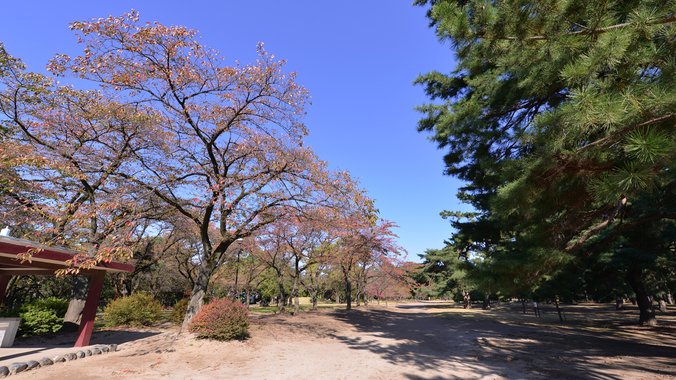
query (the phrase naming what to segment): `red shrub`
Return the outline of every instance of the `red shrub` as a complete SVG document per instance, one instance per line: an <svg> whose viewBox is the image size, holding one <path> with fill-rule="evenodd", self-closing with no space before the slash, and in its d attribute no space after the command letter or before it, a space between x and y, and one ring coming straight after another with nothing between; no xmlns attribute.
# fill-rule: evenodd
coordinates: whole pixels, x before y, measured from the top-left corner
<svg viewBox="0 0 676 380"><path fill-rule="evenodd" d="M220 340L228 340L245 338L248 334L249 319L248 318L248 310L245 305L239 302L234 302L227 299L213 299L210 303L202 307L200 311L191 321L189 327L189 331L197 334L199 338L210 338Z"/></svg>

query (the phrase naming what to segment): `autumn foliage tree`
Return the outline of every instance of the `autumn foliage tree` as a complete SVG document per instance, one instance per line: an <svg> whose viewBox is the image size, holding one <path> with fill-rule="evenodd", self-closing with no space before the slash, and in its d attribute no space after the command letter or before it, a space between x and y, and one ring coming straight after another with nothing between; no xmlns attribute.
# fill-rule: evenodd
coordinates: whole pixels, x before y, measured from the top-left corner
<svg viewBox="0 0 676 380"><path fill-rule="evenodd" d="M344 282L346 296L347 310L351 310L353 290L357 290L357 294L363 291L367 281L368 269L373 263L386 260L391 256L395 256L402 250L394 241L395 235L391 229L396 226L391 222L383 220L376 222L363 217L360 213L345 214L340 223L340 239L337 243L338 248L331 259L332 264L338 268ZM353 288L357 285L357 289Z"/></svg>
<svg viewBox="0 0 676 380"><path fill-rule="evenodd" d="M245 65L238 62L231 66L226 65L217 52L198 43L196 31L177 26L166 27L157 23L140 23L137 11L122 16L72 23L71 27L85 47L83 54L73 58L59 54L50 63L49 70L58 75L69 76L97 82L110 97L124 97L126 104L142 106L156 114L158 143L152 151L136 155L135 166L118 176L134 186L151 192L155 197L193 223L199 231L201 247L197 255L198 267L185 324L200 310L212 273L225 261L227 248L236 241L281 218L284 213L274 212L279 208L301 208L305 204L329 204L343 197L360 198L360 194L347 173L331 173L302 141L307 131L301 120L309 97L306 90L295 83L295 74L283 72L284 62L267 53L260 43L257 61Z"/></svg>
<svg viewBox="0 0 676 380"><path fill-rule="evenodd" d="M118 175L129 170L133 157L148 149L154 133L153 117L141 106L116 102L98 91L81 91L68 86L61 86L49 77L25 71L25 65L0 47L3 65L0 75L0 112L4 117L0 161L4 174L0 186L4 217L17 222L13 227L15 235L44 243L71 247L88 253L76 256L72 265L89 266L103 260L119 259L131 255L129 236L137 229L142 219L162 212L152 200L144 196L148 191L127 184ZM87 279L76 277L73 291L74 297L65 320L77 323L84 303Z"/></svg>

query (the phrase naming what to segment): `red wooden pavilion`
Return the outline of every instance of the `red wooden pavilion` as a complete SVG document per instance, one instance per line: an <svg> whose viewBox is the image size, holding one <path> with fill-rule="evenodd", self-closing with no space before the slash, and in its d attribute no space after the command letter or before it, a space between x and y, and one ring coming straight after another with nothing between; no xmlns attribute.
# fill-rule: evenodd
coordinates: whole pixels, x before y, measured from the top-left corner
<svg viewBox="0 0 676 380"><path fill-rule="evenodd" d="M56 271L67 267L65 262L71 259L80 252L64 248L43 246L35 242L0 235L0 304L4 298L5 292L11 276L16 275L53 275ZM78 274L83 275L91 275L91 280L79 329L78 336L74 347L83 347L89 344L106 272L134 272L135 266L114 262L101 262L97 266L87 269L81 269ZM33 254L30 261L23 261L17 259L17 255L38 248L37 253Z"/></svg>

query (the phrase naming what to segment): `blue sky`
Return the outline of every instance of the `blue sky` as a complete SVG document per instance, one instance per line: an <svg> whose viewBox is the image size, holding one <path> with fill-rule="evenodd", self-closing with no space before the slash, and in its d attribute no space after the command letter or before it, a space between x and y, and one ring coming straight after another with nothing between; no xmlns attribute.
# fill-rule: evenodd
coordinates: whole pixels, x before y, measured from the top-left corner
<svg viewBox="0 0 676 380"><path fill-rule="evenodd" d="M448 222L438 217L441 210L469 210L468 206L460 204L455 195L460 182L443 174L442 152L426 139L427 135L416 132L416 124L421 115L412 108L427 101L422 88L411 84L417 75L433 70L448 72L454 67L453 53L448 46L439 44L424 15L425 10L411 5L411 1L374 0L348 1L284 1L278 0L238 1L232 0L210 1L46 1L23 0L4 3L0 24L0 39L9 53L23 60L30 70L45 73L45 64L56 53L76 55L83 49L67 26L70 22L121 14L136 8L140 13L141 21L157 21L166 25L182 25L201 32L203 44L218 50L228 63L238 60L245 62L256 59L256 42L264 42L266 50L279 58L288 60L287 70L298 72L297 82L308 89L313 100L304 120L310 131L307 142L321 159L329 162L332 167L350 171L375 200L382 217L398 224L399 244L408 251L408 259L418 261L417 255L429 248L440 248L452 232Z"/></svg>

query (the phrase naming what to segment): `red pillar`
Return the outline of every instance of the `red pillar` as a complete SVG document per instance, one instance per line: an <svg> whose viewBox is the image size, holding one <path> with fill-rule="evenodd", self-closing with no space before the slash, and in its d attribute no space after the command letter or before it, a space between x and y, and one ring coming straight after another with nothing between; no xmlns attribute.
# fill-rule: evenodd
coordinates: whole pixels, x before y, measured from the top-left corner
<svg viewBox="0 0 676 380"><path fill-rule="evenodd" d="M87 296L80 324L77 341L73 347L81 347L89 345L89 343L91 336L102 289L105 276L105 272L101 270L101 273L92 275Z"/></svg>
<svg viewBox="0 0 676 380"><path fill-rule="evenodd" d="M5 293L9 282L12 276L10 275L0 275L0 305L4 300Z"/></svg>

